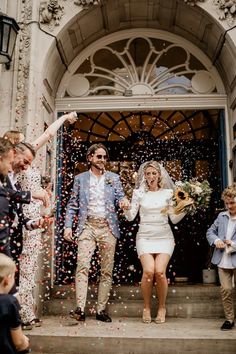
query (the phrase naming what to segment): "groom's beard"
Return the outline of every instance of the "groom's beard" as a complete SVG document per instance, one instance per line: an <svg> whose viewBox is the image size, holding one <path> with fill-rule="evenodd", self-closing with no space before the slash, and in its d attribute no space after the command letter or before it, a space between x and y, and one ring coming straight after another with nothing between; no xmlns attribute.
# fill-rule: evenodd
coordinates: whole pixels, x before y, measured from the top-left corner
<svg viewBox="0 0 236 354"><path fill-rule="evenodd" d="M98 170L102 173L105 171L105 164L101 162L102 163L96 164L98 163L91 162L91 166L92 166Z"/></svg>

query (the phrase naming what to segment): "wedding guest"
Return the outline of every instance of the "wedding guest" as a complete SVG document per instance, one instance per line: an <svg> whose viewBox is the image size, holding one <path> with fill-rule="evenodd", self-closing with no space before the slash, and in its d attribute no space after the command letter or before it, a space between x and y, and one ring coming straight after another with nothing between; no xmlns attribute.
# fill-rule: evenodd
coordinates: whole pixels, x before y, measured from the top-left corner
<svg viewBox="0 0 236 354"><path fill-rule="evenodd" d="M4 180L8 173L8 172L12 170L12 166L14 158L14 150L13 145L9 142L0 137L0 252L5 254L9 256L11 255L10 251L10 247L9 234L10 234L9 227L9 198L8 193L4 185ZM28 196L26 196L26 200L28 200Z"/></svg>
<svg viewBox="0 0 236 354"><path fill-rule="evenodd" d="M158 301L158 310L154 323L161 324L165 322L166 312L166 300L168 289L168 284L166 276L166 269L175 247L175 242L168 220L168 216L173 223L178 223L185 215L185 213L174 214L171 205L171 201L173 196L174 184L164 167L156 161L148 161L141 165L138 172L136 187L133 192L130 209L123 211L129 221L133 221L139 211L140 220L138 232L136 238L136 245L138 256L140 259L143 271L141 286L144 302L142 321L149 324L152 320L151 315L151 302L153 283L155 284Z"/></svg>
<svg viewBox="0 0 236 354"><path fill-rule="evenodd" d="M35 152L33 147L29 143L22 142L14 146L14 159L12 165L12 171L8 173L8 176L6 177L4 186L9 189L17 191L20 193L25 193L29 195L28 204L36 202L33 198L40 199L46 206L48 203L47 194L45 191L37 189L32 191L28 189L24 191L17 180L17 178L21 172L26 170L30 166L32 162L35 157ZM23 206L21 202L17 199L10 198L10 207L9 212L10 216L9 220L10 234L10 240L11 254L19 269L19 255L22 249L22 239L23 227L29 230L38 229L41 218L33 217L25 215L23 211ZM18 286L19 280L19 270L16 274L16 282Z"/></svg>
<svg viewBox="0 0 236 354"><path fill-rule="evenodd" d="M109 157L107 149L103 144L94 144L88 149L86 157L90 167L89 171L79 174L75 176L73 189L71 197L67 205L64 236L65 240L71 242L76 239L78 246L76 277L76 298L77 306L75 311L71 311L71 316L78 321L85 321L85 311L88 283L88 277L91 259L97 244L99 249L100 257L101 273L98 292L98 297L96 319L105 322L112 322L111 317L106 313L106 308L112 283L112 276L116 241L120 235L117 212L117 207L124 208L129 207L129 203L124 194L119 176L113 172L106 171L106 164ZM74 236L72 234L72 227L75 217L77 218L77 228Z"/></svg>
<svg viewBox="0 0 236 354"><path fill-rule="evenodd" d="M24 140L24 135L21 131L12 130L6 131L2 138L9 140L15 147L16 145L13 171L9 173L8 177L6 180L6 186L11 189L21 191L26 188L26 190L30 194L28 202L23 202L31 205L22 209L22 203L15 199L11 198L10 213L10 227L12 256L18 266L19 257L22 251L22 246L23 228L29 219L25 218L28 212L29 217L33 217L36 215L30 215L29 209L35 211L35 207L38 211L38 212L36 217L40 217L40 208L42 204L45 206L49 204L48 193L41 188L41 177L39 171L35 168L31 170L29 167L36 155L37 150L49 141L56 133L61 126L67 121L71 124L75 122L77 115L75 111L62 116L50 125L39 138L38 138L29 146L30 150L26 146L21 144ZM24 182L20 185L19 180L23 178ZM23 174L28 168L27 177Z"/></svg>
<svg viewBox="0 0 236 354"><path fill-rule="evenodd" d="M16 267L13 260L9 257L5 255L0 253L0 345L1 353L4 354L29 353L29 339L23 334L21 326L21 321L19 311L20 306L15 296L9 294L10 289L13 287Z"/></svg>
<svg viewBox="0 0 236 354"><path fill-rule="evenodd" d="M225 188L222 194L222 198L224 202L226 210L220 213L212 225L207 231L207 239L211 247L214 247L214 251L211 262L218 266L218 271L221 288L221 297L225 316L225 320L221 327L222 331L231 330L234 326L234 316L235 318L232 290L233 279L236 286L236 184L234 184Z"/></svg>
<svg viewBox="0 0 236 354"><path fill-rule="evenodd" d="M22 229L22 223L19 226L22 237L18 243L22 244L22 250L19 259L20 276L19 281L19 293L21 301L21 310L22 326L23 330L29 330L33 328L33 326L41 326L41 321L36 314L37 311L33 294L33 290L36 286L35 281L36 274L38 267L38 256L42 249L42 232L52 221L44 215L42 216L46 223L40 229L32 230ZM27 156L17 161L18 170L16 172L17 181L23 190L40 191L45 193L45 198L47 202L43 205L47 207L51 204L48 191L42 189L41 182L41 175L39 171L36 167L30 167L34 157ZM76 112L72 112L64 115L54 122L46 129L44 133L31 144L35 154L49 139L53 137L61 126L66 122L73 124L77 118ZM24 215L31 219L40 219L43 203L39 201L34 200L28 205L23 207L23 211ZM24 138L23 134L19 132L19 135L14 137L18 140ZM16 150L22 145L26 144L22 142L16 145ZM7 138L10 132L8 132L3 135Z"/></svg>
<svg viewBox="0 0 236 354"><path fill-rule="evenodd" d="M27 191L23 192L15 190L6 186L5 179L7 175L13 168L14 160L15 156L14 151L14 147L11 142L4 139L0 137L0 252L4 253L9 256L11 255L9 241L11 220L10 203L13 201L19 204L24 203L29 203L31 198L31 192ZM33 228L38 226L41 221L39 220L34 221L29 219L25 221L29 227Z"/></svg>

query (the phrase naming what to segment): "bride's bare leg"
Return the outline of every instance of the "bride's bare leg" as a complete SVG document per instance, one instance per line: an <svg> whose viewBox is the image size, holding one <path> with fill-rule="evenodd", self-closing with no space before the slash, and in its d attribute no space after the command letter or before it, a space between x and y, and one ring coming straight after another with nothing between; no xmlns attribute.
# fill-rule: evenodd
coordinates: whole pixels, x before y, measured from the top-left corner
<svg viewBox="0 0 236 354"><path fill-rule="evenodd" d="M168 284L166 276L166 269L170 258L168 254L157 254L155 260L155 281L156 289L158 300L158 309L157 316L155 320L156 323L164 323L165 321L166 309L166 300L168 289Z"/></svg>
<svg viewBox="0 0 236 354"><path fill-rule="evenodd" d="M154 273L154 257L150 254L145 254L140 257L141 265L142 263L143 273L141 283L141 288L144 301L143 318L143 322L146 323L150 323L151 321L151 298L153 285Z"/></svg>

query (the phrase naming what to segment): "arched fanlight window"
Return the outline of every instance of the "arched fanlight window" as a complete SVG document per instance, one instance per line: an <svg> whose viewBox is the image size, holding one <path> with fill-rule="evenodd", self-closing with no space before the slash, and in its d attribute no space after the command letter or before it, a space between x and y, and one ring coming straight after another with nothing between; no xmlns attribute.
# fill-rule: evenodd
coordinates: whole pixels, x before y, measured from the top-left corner
<svg viewBox="0 0 236 354"><path fill-rule="evenodd" d="M83 97L97 95L109 95L124 96L147 95L152 96L170 94L202 94L217 93L217 85L214 78L211 69L206 67L203 62L194 55L186 45L172 42L163 38L157 38L139 35L129 38L121 39L100 47L90 52L90 55L82 62L66 84L66 95L72 97Z"/></svg>
<svg viewBox="0 0 236 354"><path fill-rule="evenodd" d="M95 142L93 141L123 141L132 139L132 137L153 140L159 139L164 140L174 139L187 140L203 140L215 137L218 114L217 110L205 111L200 110L192 111L176 111L152 111L130 112L114 112L78 113L78 120L72 133L75 140Z"/></svg>

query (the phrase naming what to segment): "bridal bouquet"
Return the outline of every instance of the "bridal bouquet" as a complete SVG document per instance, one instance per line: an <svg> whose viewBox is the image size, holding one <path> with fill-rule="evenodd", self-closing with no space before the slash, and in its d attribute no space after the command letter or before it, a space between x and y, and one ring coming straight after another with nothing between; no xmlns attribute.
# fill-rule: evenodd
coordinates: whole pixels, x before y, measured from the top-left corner
<svg viewBox="0 0 236 354"><path fill-rule="evenodd" d="M191 179L193 180L183 182L179 181L175 183L176 187L173 200L175 205L173 206L175 214L178 214L182 212L185 212L192 215L198 210L205 210L209 206L212 190L207 180L200 182L195 179Z"/></svg>

